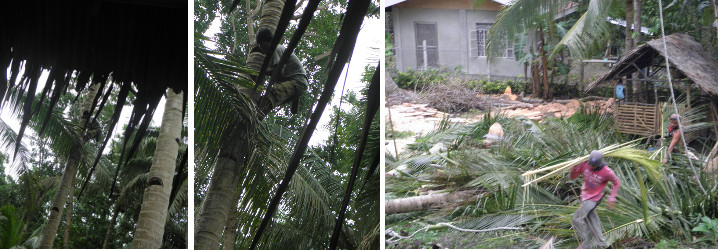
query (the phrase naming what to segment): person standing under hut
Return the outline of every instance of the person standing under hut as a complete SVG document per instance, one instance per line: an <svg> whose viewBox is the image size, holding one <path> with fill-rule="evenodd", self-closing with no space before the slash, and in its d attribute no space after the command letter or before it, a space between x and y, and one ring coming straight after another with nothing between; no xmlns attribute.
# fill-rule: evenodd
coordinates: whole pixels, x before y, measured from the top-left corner
<svg viewBox="0 0 718 250"><path fill-rule="evenodd" d="M581 188L581 205L573 216L572 223L574 229L580 236L582 241L577 248L604 248L608 246L603 236L601 222L596 212L596 208L604 196L603 190L609 181L613 183L612 191L608 200L608 205L610 209L614 209L617 194L621 183L612 170L604 163L602 152L593 150L587 161L575 166L571 169L570 176L571 179L576 179L579 175L583 175L583 184Z"/></svg>
<svg viewBox="0 0 718 250"><path fill-rule="evenodd" d="M670 116L670 120L667 137L671 140L665 156L661 162L665 165L674 153L679 153L677 146L680 146L681 138L681 133L680 128L678 124L678 120L681 117L677 114L673 114Z"/></svg>

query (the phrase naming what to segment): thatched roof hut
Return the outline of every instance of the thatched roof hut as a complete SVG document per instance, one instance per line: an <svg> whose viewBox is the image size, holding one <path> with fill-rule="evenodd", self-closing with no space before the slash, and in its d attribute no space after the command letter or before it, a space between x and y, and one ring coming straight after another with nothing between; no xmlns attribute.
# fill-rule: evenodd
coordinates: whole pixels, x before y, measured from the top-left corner
<svg viewBox="0 0 718 250"><path fill-rule="evenodd" d="M0 107L9 105L2 102L13 93L35 93L41 85L38 80L43 70L50 71L48 80L42 90L41 101L49 101L52 108L58 97L71 88L81 91L90 82L104 83L111 73L115 90L120 89L120 97L130 92L135 95L134 107L128 127L130 131L138 127L138 136L142 136L150 121L159 101L168 87L187 94L188 77L187 2L178 0L143 0L135 1L113 0L78 0L66 1L44 0L23 0L19 1L0 1ZM46 116L37 112L33 104L39 101L30 94L20 106L24 108L21 132L27 124L31 115ZM120 98L112 120L116 122L126 98ZM76 76L78 81L70 82L72 76ZM108 138L112 129L107 129ZM10 76L5 72L10 68Z"/></svg>
<svg viewBox="0 0 718 250"><path fill-rule="evenodd" d="M677 33L665 37L668 56L671 68L675 68L688 78L698 85L700 89L712 95L718 95L718 62L712 58L710 54L703 50L702 46L689 35ZM584 91L588 91L600 84L634 73L639 69L645 68L649 66L656 66L664 63L665 57L662 38L657 38L637 47L617 62L610 72L588 85Z"/></svg>

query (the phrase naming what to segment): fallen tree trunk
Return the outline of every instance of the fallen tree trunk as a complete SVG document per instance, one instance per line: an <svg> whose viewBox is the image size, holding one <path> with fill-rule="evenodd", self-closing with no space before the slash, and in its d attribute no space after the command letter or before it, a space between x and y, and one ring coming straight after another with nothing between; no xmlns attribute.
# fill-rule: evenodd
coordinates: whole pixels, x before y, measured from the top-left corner
<svg viewBox="0 0 718 250"><path fill-rule="evenodd" d="M387 201L385 207L385 214L388 215L398 213L402 213L425 210L442 204L451 203L456 203L464 201L475 201L482 195L473 190L466 190L464 191L458 191L450 193L441 193L397 199Z"/></svg>
<svg viewBox="0 0 718 250"><path fill-rule="evenodd" d="M521 108L524 109L531 109L535 107L535 105L528 103L523 103L519 104L515 104L511 106L505 107L504 110L513 110Z"/></svg>

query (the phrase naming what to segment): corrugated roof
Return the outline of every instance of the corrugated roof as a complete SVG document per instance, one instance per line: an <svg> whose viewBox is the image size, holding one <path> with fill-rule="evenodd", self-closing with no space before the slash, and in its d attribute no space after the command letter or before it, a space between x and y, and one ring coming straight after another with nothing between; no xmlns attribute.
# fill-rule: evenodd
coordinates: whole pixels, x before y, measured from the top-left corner
<svg viewBox="0 0 718 250"><path fill-rule="evenodd" d="M612 24L617 25L624 27L626 27L626 21L622 19L614 19L610 17L609 16L606 20ZM650 33L647 27L641 27L641 33L649 35L653 35L654 34ZM632 28L633 30L633 26L632 24Z"/></svg>
<svg viewBox="0 0 718 250"><path fill-rule="evenodd" d="M702 48L701 44L695 41L691 36L686 34L676 33L666 37L666 43L668 58L671 65L676 68L695 83L704 91L712 95L718 95L718 62L714 59ZM665 56L662 39L658 38L650 41L636 48L616 63L612 70L597 80L589 84L585 90L587 92L598 85L610 80L630 74L638 70L631 64L635 63L640 69L651 65L655 56Z"/></svg>

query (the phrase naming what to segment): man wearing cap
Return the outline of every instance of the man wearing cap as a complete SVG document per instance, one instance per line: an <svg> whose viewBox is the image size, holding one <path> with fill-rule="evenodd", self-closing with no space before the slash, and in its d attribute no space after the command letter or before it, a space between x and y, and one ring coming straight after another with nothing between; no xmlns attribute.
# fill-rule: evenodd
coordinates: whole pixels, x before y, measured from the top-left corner
<svg viewBox="0 0 718 250"><path fill-rule="evenodd" d="M273 79L274 83L269 91L258 106L263 116L266 116L269 111L280 105L293 101L291 109L292 113L297 113L298 98L307 91L308 85L308 79L302 63L294 54L291 54L288 60L280 71L278 79ZM264 28L258 31L256 40L258 45L253 51L261 50L262 54L270 48L273 36L272 32L268 29ZM277 46L271 55L270 65L265 73L270 76L279 62L286 48L281 45ZM252 97L256 104L259 100L258 94Z"/></svg>
<svg viewBox="0 0 718 250"><path fill-rule="evenodd" d="M678 124L680 117L678 114L672 114L670 117L670 122L668 130L668 134L667 137L672 138L665 156L662 161L663 164L667 163L669 158L672 153L678 153L678 148L677 150L676 145L682 145L678 143L681 141L681 135L680 128Z"/></svg>
<svg viewBox="0 0 718 250"><path fill-rule="evenodd" d="M579 175L583 175L584 182L581 188L581 199L582 203L574 215L572 220L572 224L574 228L580 236L582 241L578 248L602 247L601 248L608 246L602 234L602 226L597 214L596 209L604 195L602 191L610 180L613 184L612 191L608 200L608 204L611 209L615 207L616 196L620 186L620 182L612 170L606 164L603 160L603 154L599 151L592 151L589 157L589 160L573 167L570 173L570 179L576 179Z"/></svg>

